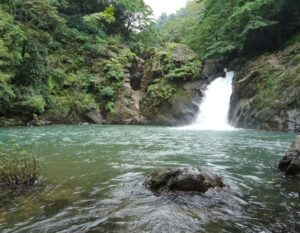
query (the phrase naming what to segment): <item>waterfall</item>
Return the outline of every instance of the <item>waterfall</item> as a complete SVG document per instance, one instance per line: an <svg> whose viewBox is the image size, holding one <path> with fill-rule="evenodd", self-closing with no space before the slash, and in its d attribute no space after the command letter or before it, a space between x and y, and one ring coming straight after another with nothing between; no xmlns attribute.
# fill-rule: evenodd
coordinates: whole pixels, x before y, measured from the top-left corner
<svg viewBox="0 0 300 233"><path fill-rule="evenodd" d="M231 130L234 128L229 125L228 120L228 116L230 104L230 99L232 92L232 83L234 72L229 72L226 70L226 77L224 78L220 77L214 80L208 87L205 93L205 97L199 105L199 112L196 121L191 125L183 128L191 129L200 130Z"/></svg>

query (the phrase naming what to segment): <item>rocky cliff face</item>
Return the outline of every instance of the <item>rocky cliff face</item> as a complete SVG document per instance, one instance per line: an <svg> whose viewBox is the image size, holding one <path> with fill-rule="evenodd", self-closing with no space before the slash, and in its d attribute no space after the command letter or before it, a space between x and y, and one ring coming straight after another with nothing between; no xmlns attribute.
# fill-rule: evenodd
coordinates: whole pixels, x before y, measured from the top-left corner
<svg viewBox="0 0 300 233"><path fill-rule="evenodd" d="M242 68L235 76L234 89L231 100L230 117L231 123L237 127L272 130L280 130L284 131L291 130L300 131L300 42L299 40L279 51L272 53L265 54L251 61Z"/></svg>
<svg viewBox="0 0 300 233"><path fill-rule="evenodd" d="M207 80L206 76L211 73L220 72L220 67L213 63L213 61L209 62L205 71L202 75L200 75L202 66L195 53L185 45L169 43L162 47L150 49L145 56L145 60L139 59L134 60L130 65L118 94L114 102L114 110L106 115L103 123L126 124L140 124L163 125L181 125L191 123L198 112L198 103L203 95L203 91L211 80Z"/></svg>
<svg viewBox="0 0 300 233"><path fill-rule="evenodd" d="M192 122L198 110L198 103L202 96L201 83L200 78L201 64L194 52L184 45L170 43L161 48L154 49L148 52L145 67L144 76L142 82L142 89L144 94L141 103L141 107L142 115L145 117L146 123L152 124L169 125L180 125Z"/></svg>
<svg viewBox="0 0 300 233"><path fill-rule="evenodd" d="M224 75L223 65L219 62L212 60L206 61L203 66L193 51L184 45L172 43L168 43L161 47L150 49L145 55L145 60L137 59L132 62L114 103L114 112L108 113L104 121L106 123L129 124L173 125L182 125L192 123L199 110L199 103L208 84L217 77Z"/></svg>
<svg viewBox="0 0 300 233"><path fill-rule="evenodd" d="M134 60L127 72L123 82L114 103L114 110L106 115L105 123L124 124L180 125L192 122L198 111L198 102L202 96L202 90L207 82L201 82L200 78L201 64L195 53L186 46L178 44L170 43L162 47L150 49L145 56L145 60L139 59ZM212 72L208 68L206 72Z"/></svg>
<svg viewBox="0 0 300 233"><path fill-rule="evenodd" d="M53 123L54 124L77 124L85 122L99 124L136 124L169 125L181 125L191 123L194 119L198 111L198 105L208 84L218 75L222 74L223 70L221 65L212 61L207 61L203 67L196 54L190 49L184 45L172 43L168 43L161 47L150 49L145 55L144 60L133 54L127 47L121 46L116 51L108 49L106 53L107 57L100 58L96 61L91 61L94 68L95 78L89 87L90 95L95 101L93 104L88 102L84 104L80 105L75 104L68 108L58 106L48 109L44 112L33 116L27 116L22 118L8 117L0 118L0 125L4 126L25 125L40 125ZM75 89L73 94L76 96Z"/></svg>
<svg viewBox="0 0 300 233"><path fill-rule="evenodd" d="M141 88L141 82L143 77L144 67L144 61L139 58L135 58L129 66L124 79L117 95L114 103L114 107L113 111L109 112L106 117L105 122L111 124L111 123L116 124L143 124L144 120L143 116L141 115L140 102L142 98L143 94Z"/></svg>

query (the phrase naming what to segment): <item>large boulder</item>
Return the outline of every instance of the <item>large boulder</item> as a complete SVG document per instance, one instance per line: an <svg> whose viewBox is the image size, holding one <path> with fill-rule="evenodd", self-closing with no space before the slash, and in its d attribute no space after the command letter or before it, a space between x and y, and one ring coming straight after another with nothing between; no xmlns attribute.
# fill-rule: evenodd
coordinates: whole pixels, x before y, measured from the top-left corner
<svg viewBox="0 0 300 233"><path fill-rule="evenodd" d="M278 168L282 171L284 171L286 175L295 175L300 174L300 135L298 136L297 136L286 154L285 154L283 158L279 163Z"/></svg>
<svg viewBox="0 0 300 233"><path fill-rule="evenodd" d="M188 167L186 168L181 168L165 169L155 172L146 178L146 180L144 184L146 188L147 188L155 193L160 194L165 192L176 191L180 191L187 192L189 191L205 193L211 188L215 188L217 187L221 188L226 187L221 178L211 173L199 171L198 168Z"/></svg>
<svg viewBox="0 0 300 233"><path fill-rule="evenodd" d="M101 115L100 110L95 109L91 108L92 109L87 109L86 112L83 113L83 119L87 120L85 121L92 124L102 124L103 122L102 116Z"/></svg>
<svg viewBox="0 0 300 233"><path fill-rule="evenodd" d="M203 95L203 88L201 80L201 63L194 52L185 45L172 43L166 43L164 46L150 49L146 55L146 62L144 68L144 76L142 80L142 86L143 96L141 100L141 112L147 123L161 125L184 125L192 122L197 114L199 109L198 103L199 103Z"/></svg>

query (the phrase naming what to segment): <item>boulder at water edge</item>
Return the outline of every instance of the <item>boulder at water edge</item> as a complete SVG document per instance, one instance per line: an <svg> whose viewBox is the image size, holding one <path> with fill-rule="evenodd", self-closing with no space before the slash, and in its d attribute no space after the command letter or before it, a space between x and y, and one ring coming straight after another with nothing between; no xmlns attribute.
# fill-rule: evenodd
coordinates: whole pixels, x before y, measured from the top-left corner
<svg viewBox="0 0 300 233"><path fill-rule="evenodd" d="M145 187L158 194L166 192L175 191L191 191L205 193L211 188L217 187L221 188L225 187L225 186L221 178L211 173L199 171L197 168L190 167L186 168L163 169L154 173L147 177L145 183L144 182Z"/></svg>
<svg viewBox="0 0 300 233"><path fill-rule="evenodd" d="M278 166L279 169L285 172L286 175L295 175L300 174L300 135L296 137L293 143L286 154L285 154L283 158L280 162Z"/></svg>

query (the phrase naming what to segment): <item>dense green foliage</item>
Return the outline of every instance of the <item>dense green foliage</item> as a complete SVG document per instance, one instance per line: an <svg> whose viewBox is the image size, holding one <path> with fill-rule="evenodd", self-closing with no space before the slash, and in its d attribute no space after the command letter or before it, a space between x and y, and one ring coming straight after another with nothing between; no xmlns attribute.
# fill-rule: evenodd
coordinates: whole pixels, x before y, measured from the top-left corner
<svg viewBox="0 0 300 233"><path fill-rule="evenodd" d="M146 69L144 78L143 87L145 90L145 95L143 101L143 107L146 109L150 109L159 106L161 103L166 102L177 92L179 92L183 84L187 82L196 80L199 76L199 71L201 66L201 62L197 58L196 54L184 45L173 43L167 43L163 46L158 48L154 48L148 51L148 60L145 66Z"/></svg>
<svg viewBox="0 0 300 233"><path fill-rule="evenodd" d="M18 116L28 122L34 114L38 115L56 112L60 113L60 119L90 111L101 112L104 117L110 112L114 112L114 105L122 87L132 71L132 64L138 60L137 56L146 58L145 65L159 63L158 77L153 77L143 90L145 96L143 106L155 106L171 98L184 82L193 80L199 77L200 61L192 61L179 65L174 63L170 56L171 52L163 49L172 46L172 42L186 44L198 53L202 62L209 58L219 58L252 57L266 51L277 49L300 29L300 7L299 0L189 0L185 8L170 16L162 15L156 24L151 18L151 9L141 0L0 0L0 117ZM146 52L152 46L154 53L147 57ZM142 72L147 76L147 69Z"/></svg>
<svg viewBox="0 0 300 233"><path fill-rule="evenodd" d="M243 55L250 56L259 54L266 51L276 49L294 33L300 28L300 5L298 0L206 0L193 0L188 2L186 8L179 10L176 15L172 15L168 17L162 16L159 21L159 27L164 39L187 44L201 55L200 56L204 58L213 58L234 57Z"/></svg>
<svg viewBox="0 0 300 233"><path fill-rule="evenodd" d="M138 51L144 50L142 46L137 46L136 42L128 43L129 38L140 38L151 29L153 23L150 18L151 10L142 0L128 1L130 0L112 1L108 0L100 1L83 0L79 1L69 0L65 1L45 0L9 0L1 2L0 9L0 115L19 115L31 118L33 113L39 114L52 109L67 113L73 110L79 112L89 109L99 109L103 111L112 110L112 103L116 93L124 77L124 67L134 58L134 54L122 44L126 43Z"/></svg>

